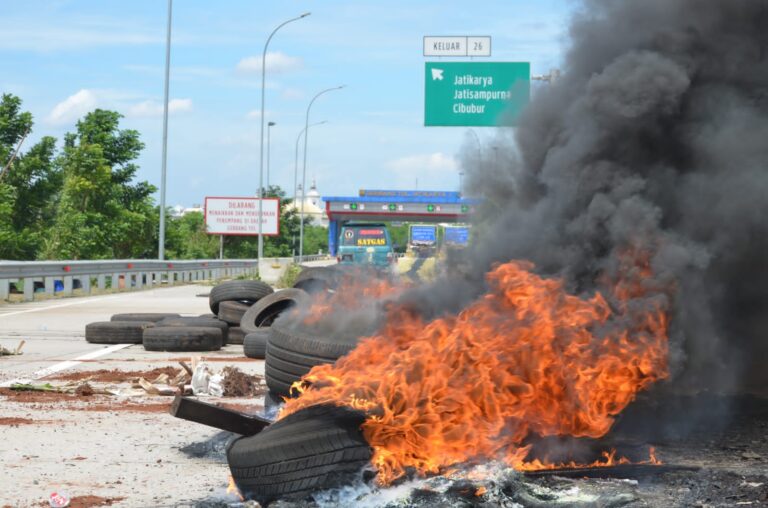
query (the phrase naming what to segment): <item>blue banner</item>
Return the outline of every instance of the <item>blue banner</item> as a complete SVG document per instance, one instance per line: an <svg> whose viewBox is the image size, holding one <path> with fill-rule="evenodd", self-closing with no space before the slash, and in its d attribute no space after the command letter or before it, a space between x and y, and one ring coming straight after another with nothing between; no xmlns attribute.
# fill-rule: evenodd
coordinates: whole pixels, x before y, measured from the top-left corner
<svg viewBox="0 0 768 508"><path fill-rule="evenodd" d="M436 226L426 225L423 226L415 225L411 227L411 243L416 244L436 244Z"/></svg>
<svg viewBox="0 0 768 508"><path fill-rule="evenodd" d="M444 239L445 243L449 245L467 245L469 240L469 227L446 227L444 230L445 234Z"/></svg>

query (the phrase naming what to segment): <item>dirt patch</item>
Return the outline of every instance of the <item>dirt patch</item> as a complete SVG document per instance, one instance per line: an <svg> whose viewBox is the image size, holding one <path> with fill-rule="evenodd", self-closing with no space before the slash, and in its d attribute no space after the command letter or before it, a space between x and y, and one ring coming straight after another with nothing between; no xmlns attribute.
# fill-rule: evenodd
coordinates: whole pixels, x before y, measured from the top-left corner
<svg viewBox="0 0 768 508"><path fill-rule="evenodd" d="M52 403L57 402L66 405L62 409L77 411L92 411L96 412L119 411L127 411L156 413L168 411L172 400L169 396L167 402L140 403L123 401L107 396L94 395L90 396L80 396L72 394L53 392L18 391L4 388L0 388L0 395L6 396L10 402L25 403Z"/></svg>
<svg viewBox="0 0 768 508"><path fill-rule="evenodd" d="M75 393L75 394L79 396L86 397L94 395L94 391L92 387L87 383L83 383L76 388Z"/></svg>
<svg viewBox="0 0 768 508"><path fill-rule="evenodd" d="M181 369L180 367L167 366L143 371L123 371L115 369L112 370L104 369L93 371L84 371L74 372L49 376L43 379L50 380L77 381L87 379L94 382L113 383L127 382L142 377L150 381L165 373L171 378L175 377Z"/></svg>
<svg viewBox="0 0 768 508"><path fill-rule="evenodd" d="M69 508L87 508L103 506L110 506L124 499L126 499L123 497L106 498L98 496L89 495L85 496L76 496L71 498Z"/></svg>
<svg viewBox="0 0 768 508"><path fill-rule="evenodd" d="M245 373L234 367L227 366L222 371L223 380L222 385L224 396L233 397L240 397L257 395L265 392L267 388L260 382L264 379L260 376L250 375Z"/></svg>
<svg viewBox="0 0 768 508"><path fill-rule="evenodd" d="M34 420L26 418L2 417L0 417L0 426L15 426L33 424L37 423L41 423L41 421Z"/></svg>
<svg viewBox="0 0 768 508"><path fill-rule="evenodd" d="M12 390L8 388L0 388L0 396L4 396L13 402L26 403L52 402L59 401L70 401L81 400L84 398L74 394L54 392L38 391L32 391Z"/></svg>

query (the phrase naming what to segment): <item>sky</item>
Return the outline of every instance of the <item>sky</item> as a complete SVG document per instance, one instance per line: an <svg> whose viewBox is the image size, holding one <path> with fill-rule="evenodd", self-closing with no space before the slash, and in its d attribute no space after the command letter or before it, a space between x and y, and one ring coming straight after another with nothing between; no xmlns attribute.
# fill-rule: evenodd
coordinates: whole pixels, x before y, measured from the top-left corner
<svg viewBox="0 0 768 508"><path fill-rule="evenodd" d="M567 40L567 22L574 5L573 0L388 1L358 0L289 1L237 0L174 0L173 11L168 146L167 205L190 206L204 202L204 196L250 196L258 189L262 50L269 33L282 22L308 11L311 15L282 27L272 39L267 56L265 119L276 123L270 130L270 181L292 193L296 162L296 140L304 125L307 107L314 94L327 88L344 85L343 89L323 94L312 106L309 123L328 122L308 129L307 182L316 179L320 193L327 196L356 195L359 189L459 190L458 152L470 134L465 127L424 127L424 62L438 60L422 56L424 35L491 35L493 56L476 61L530 61L532 74L543 74L560 65ZM0 92L17 94L36 122L29 144L46 135L62 138L86 112L99 108L115 110L125 116L120 126L138 130L145 145L137 177L159 187L161 174L162 120L167 2L163 0L30 0L24 1L0 0L4 18L0 37ZM496 128L474 128L480 140L492 139ZM303 162L299 151L299 182Z"/></svg>

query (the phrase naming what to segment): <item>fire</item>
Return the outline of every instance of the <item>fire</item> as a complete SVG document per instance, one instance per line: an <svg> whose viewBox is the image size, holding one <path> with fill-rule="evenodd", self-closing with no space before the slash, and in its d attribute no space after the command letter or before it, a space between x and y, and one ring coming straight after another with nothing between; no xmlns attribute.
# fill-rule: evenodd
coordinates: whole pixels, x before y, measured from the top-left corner
<svg viewBox="0 0 768 508"><path fill-rule="evenodd" d="M525 462L531 446L524 444L528 435L600 438L608 432L617 416L640 392L667 375L666 292L649 283L650 268L642 255L623 255L619 280L602 279L608 299L599 292L586 299L567 294L561 280L537 276L529 262L514 261L496 266L486 277L490 290L457 315L425 322L401 309L391 309L386 326L375 336L363 339L355 350L332 365L317 366L304 379L301 397L288 401L280 417L319 403L333 403L361 409L369 415L361 428L372 450L379 483L387 485L411 469L421 474L437 473L454 464L499 457L520 470L549 467L540 461ZM617 460L610 452L606 460Z"/></svg>
<svg viewBox="0 0 768 508"><path fill-rule="evenodd" d="M240 501L244 501L245 499L240 492L234 481L234 477L230 474L228 478L228 485L226 490L226 494L236 496Z"/></svg>
<svg viewBox="0 0 768 508"><path fill-rule="evenodd" d="M649 452L649 459L637 462L631 462L629 458L623 457L616 458L616 450L604 451L601 458L591 463L585 464L581 464L574 461L568 462L552 463L536 459L527 462L523 461L517 464L513 464L515 469L523 471L531 471L548 470L570 468L584 468L607 467L618 465L634 463L635 464L642 464L659 465L663 463L655 457L655 448L650 447Z"/></svg>

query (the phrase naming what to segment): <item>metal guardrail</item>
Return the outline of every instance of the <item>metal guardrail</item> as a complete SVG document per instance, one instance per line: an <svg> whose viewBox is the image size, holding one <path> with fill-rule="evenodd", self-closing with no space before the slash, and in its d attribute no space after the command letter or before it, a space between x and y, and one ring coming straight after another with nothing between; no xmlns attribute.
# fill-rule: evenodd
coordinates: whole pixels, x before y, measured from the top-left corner
<svg viewBox="0 0 768 508"><path fill-rule="evenodd" d="M193 282L201 280L213 280L242 275L255 275L259 272L257 259L241 260L172 260L168 261L146 260L38 261L0 261L0 301L8 299L11 293L11 287L22 293L25 301L32 301L36 292L50 296L57 295L70 296L75 289L81 289L85 295L89 295L94 284L100 291L108 287L133 290L151 287L160 284L171 284L177 282ZM304 255L302 261L313 261L329 259L329 255ZM276 258L264 258L261 263L272 263ZM299 257L294 257L292 262L299 262Z"/></svg>
<svg viewBox="0 0 768 508"><path fill-rule="evenodd" d="M33 301L36 289L49 296L56 294L71 296L74 289L81 289L85 295L90 294L93 283L100 289L105 289L108 282L110 287L121 289L139 289L165 283L189 282L258 273L258 260L190 260L176 261L140 260L97 260L95 261L0 261L0 300L7 300L11 292L11 285L23 287L17 289L24 294L24 301Z"/></svg>

